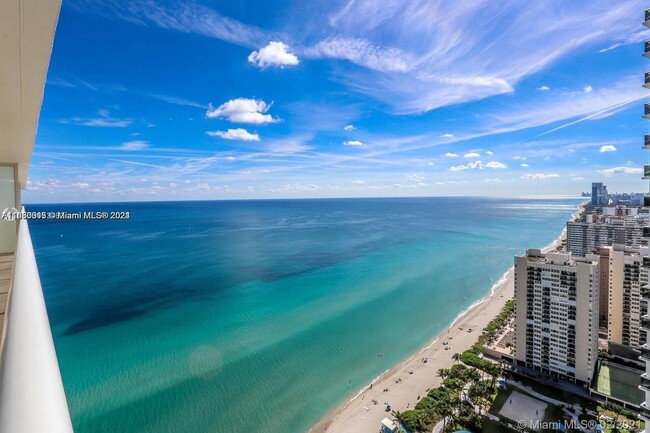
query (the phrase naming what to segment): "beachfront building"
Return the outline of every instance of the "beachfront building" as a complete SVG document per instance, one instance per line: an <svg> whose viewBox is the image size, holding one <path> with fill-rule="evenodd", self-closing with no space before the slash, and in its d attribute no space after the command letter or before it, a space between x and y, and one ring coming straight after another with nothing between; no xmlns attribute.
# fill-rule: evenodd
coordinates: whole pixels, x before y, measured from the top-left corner
<svg viewBox="0 0 650 433"><path fill-rule="evenodd" d="M641 286L648 282L648 271L642 267L643 260L648 254L648 247L628 247L616 244L612 246L601 247L597 251L600 261L601 283L601 307L605 304L605 314L608 340L610 349L613 354L626 357L633 357L635 353L629 349L637 349L646 342L646 336L641 331L641 317L647 313L647 305L641 301ZM602 319L603 313L602 308L600 314Z"/></svg>
<svg viewBox="0 0 650 433"><path fill-rule="evenodd" d="M0 220L0 331L0 432L13 433L38 433L49 432L72 433L72 426L53 341L26 218L18 220L16 211L21 209L21 190L26 187L29 168L60 4L60 0L7 0L0 3L0 107L0 211L3 216Z"/></svg>
<svg viewBox="0 0 650 433"><path fill-rule="evenodd" d="M646 313L642 318L642 333L646 335L646 342L641 347L641 361L645 361L645 371L642 375L640 389L645 393L645 398L641 405L641 416L646 425L645 432L650 432L650 347L648 347L647 335L650 331L650 313L647 308L650 302L650 289L649 284L644 284L641 288L642 302L646 303ZM644 138L643 150L650 150L650 134L646 134ZM646 9L644 24L646 27L650 27L650 9ZM644 210L647 211L650 206L650 191L644 198ZM643 87L650 88L650 72L646 72ZM650 165L645 165L643 179L650 179ZM645 257L643 261L643 268L650 271L650 258ZM649 104L646 103L644 117L647 118L650 113ZM645 47L646 55L650 50L650 41L645 41ZM647 241L650 234L647 230L644 234Z"/></svg>
<svg viewBox="0 0 650 433"><path fill-rule="evenodd" d="M587 214L584 221L567 221L567 250L576 256L584 256L595 251L599 247L617 244L631 246L648 245L648 240L643 237L643 228L648 224L648 220L645 216L631 211L623 213L619 209L618 214Z"/></svg>
<svg viewBox="0 0 650 433"><path fill-rule="evenodd" d="M597 361L598 332L599 272L599 256L590 254L585 257L575 257L570 253L543 253L537 249L528 249L525 255L515 257L515 336L514 341L516 365L536 370L549 375L586 386L590 384Z"/></svg>
<svg viewBox="0 0 650 433"><path fill-rule="evenodd" d="M593 182L592 185L591 204L595 206L606 204L607 197L606 186L601 182Z"/></svg>

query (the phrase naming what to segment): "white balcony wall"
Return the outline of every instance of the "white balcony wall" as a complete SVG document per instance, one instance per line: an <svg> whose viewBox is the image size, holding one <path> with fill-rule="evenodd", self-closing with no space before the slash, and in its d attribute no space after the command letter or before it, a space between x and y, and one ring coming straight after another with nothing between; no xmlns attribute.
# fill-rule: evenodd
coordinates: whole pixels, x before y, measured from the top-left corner
<svg viewBox="0 0 650 433"><path fill-rule="evenodd" d="M0 349L0 433L72 433L73 430L54 345L32 244L26 220L20 220L12 285L9 294L2 345Z"/></svg>

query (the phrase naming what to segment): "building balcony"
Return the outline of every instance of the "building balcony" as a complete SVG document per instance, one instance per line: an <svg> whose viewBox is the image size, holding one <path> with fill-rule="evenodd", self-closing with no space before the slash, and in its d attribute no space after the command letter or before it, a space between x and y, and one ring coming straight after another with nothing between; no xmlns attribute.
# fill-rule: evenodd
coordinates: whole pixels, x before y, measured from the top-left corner
<svg viewBox="0 0 650 433"><path fill-rule="evenodd" d="M646 329L649 330L650 330L650 316L649 314L645 314L647 315L641 316L641 326Z"/></svg>
<svg viewBox="0 0 650 433"><path fill-rule="evenodd" d="M644 113L643 118L648 119L650 119L650 103L645 103L644 106Z"/></svg>
<svg viewBox="0 0 650 433"><path fill-rule="evenodd" d="M26 220L20 220L13 266L13 275L5 315L4 339L1 344L0 355L0 431L15 432L27 433L50 432L73 433L72 425L48 318L35 257Z"/></svg>
<svg viewBox="0 0 650 433"><path fill-rule="evenodd" d="M641 375L641 379L640 388L644 390L645 391L650 391L650 377L648 377L646 373L645 373Z"/></svg>
<svg viewBox="0 0 650 433"><path fill-rule="evenodd" d="M641 351L641 356L644 356L650 358L650 346L648 342L647 342L643 345L639 346L639 350Z"/></svg>
<svg viewBox="0 0 650 433"><path fill-rule="evenodd" d="M642 402L639 407L640 407L640 414L643 418L648 419L650 419L650 409L646 406L646 402Z"/></svg>
<svg viewBox="0 0 650 433"><path fill-rule="evenodd" d="M650 179L650 165L644 165L644 174L643 179L647 179L646 180Z"/></svg>
<svg viewBox="0 0 650 433"><path fill-rule="evenodd" d="M650 27L650 9L646 9L645 12L645 18L643 24L644 26L649 27Z"/></svg>
<svg viewBox="0 0 650 433"><path fill-rule="evenodd" d="M647 58L650 58L650 41L646 41L645 44L645 48L643 56Z"/></svg>

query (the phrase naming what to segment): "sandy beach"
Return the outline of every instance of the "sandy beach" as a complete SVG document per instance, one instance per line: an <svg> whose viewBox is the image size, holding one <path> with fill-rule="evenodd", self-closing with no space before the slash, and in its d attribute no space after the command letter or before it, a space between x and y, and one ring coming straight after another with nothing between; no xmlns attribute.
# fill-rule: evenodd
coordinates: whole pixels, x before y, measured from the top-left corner
<svg viewBox="0 0 650 433"><path fill-rule="evenodd" d="M514 296L514 270L512 266L493 287L490 295L477 302L463 313L446 329L404 361L392 368L375 380L367 385L325 416L308 431L312 433L332 432L343 433L375 433L379 430L381 420L385 417L392 418L391 413L386 411L386 403L390 404L393 410L405 411L414 407L420 397L424 397L429 389L440 385L441 381L436 372L441 368L450 368L454 363L453 354L462 352L474 344L485 326L500 312L507 300ZM543 249L544 252L555 249L566 237L566 227L555 241ZM572 215L572 220L578 216L580 209ZM423 363L423 358L427 358L427 362ZM446 345L451 349L445 350ZM374 405L373 400L379 403Z"/></svg>

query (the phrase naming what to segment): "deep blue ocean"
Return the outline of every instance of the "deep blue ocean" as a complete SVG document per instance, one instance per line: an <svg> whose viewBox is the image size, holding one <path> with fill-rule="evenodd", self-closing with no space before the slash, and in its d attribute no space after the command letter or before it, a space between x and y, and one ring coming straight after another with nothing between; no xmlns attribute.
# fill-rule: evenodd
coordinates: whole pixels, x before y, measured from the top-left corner
<svg viewBox="0 0 650 433"><path fill-rule="evenodd" d="M32 205L27 210L61 211L129 211L130 220L30 221L30 226L63 378L76 433L302 433L330 409L432 338L473 302L485 295L526 248L542 248L557 237L581 200L577 199L548 200L465 198L283 200Z"/></svg>

